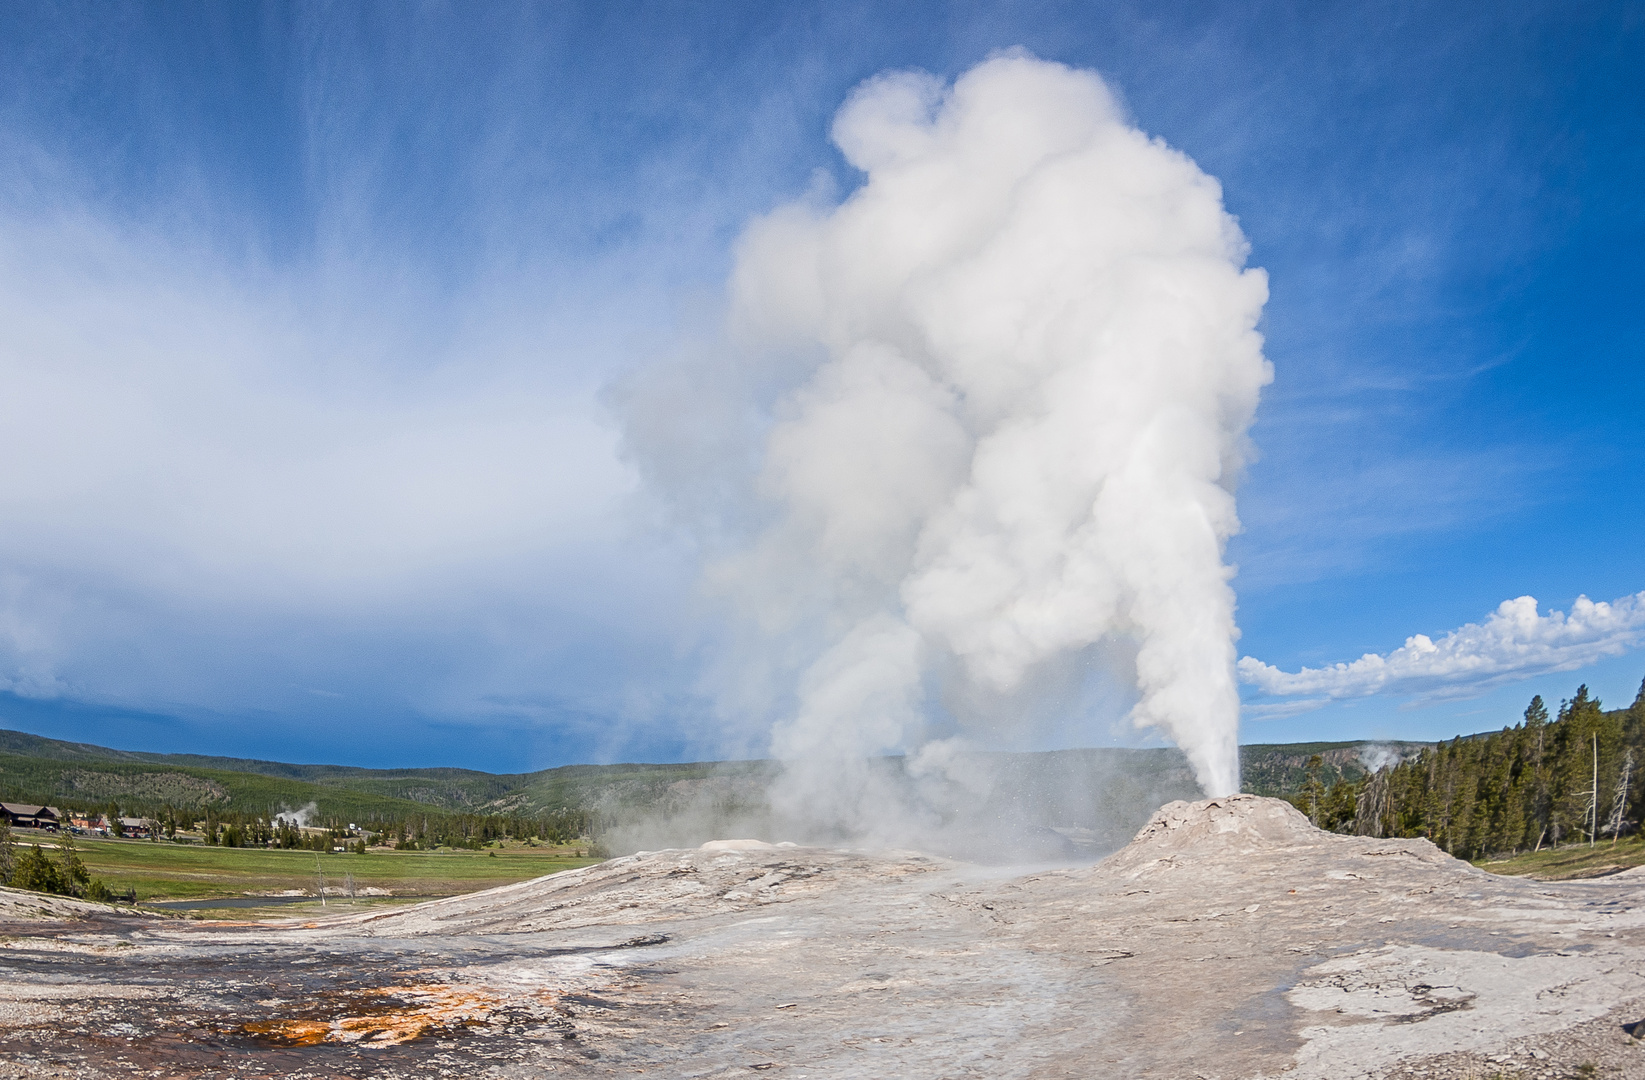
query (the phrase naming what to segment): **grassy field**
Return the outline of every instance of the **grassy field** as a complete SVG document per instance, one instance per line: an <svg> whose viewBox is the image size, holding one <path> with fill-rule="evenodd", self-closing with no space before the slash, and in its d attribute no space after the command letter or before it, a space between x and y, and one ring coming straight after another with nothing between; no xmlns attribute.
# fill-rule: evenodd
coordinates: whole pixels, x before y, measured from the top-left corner
<svg viewBox="0 0 1645 1080"><path fill-rule="evenodd" d="M1519 876L1527 876L1543 880L1557 880L1600 876L1645 864L1645 838L1631 837L1615 842L1601 841L1591 847L1585 843L1573 844L1515 856L1509 859L1479 861L1474 864L1492 873Z"/></svg>
<svg viewBox="0 0 1645 1080"><path fill-rule="evenodd" d="M233 848L145 841L76 839L75 845L91 874L117 892L134 889L139 900L184 900L315 889L317 859L328 889L341 886L351 874L356 889L384 889L397 896L433 897L476 891L595 863L598 859L577 856L578 849L514 844L490 851L401 852L377 850L356 854ZM30 842L19 836L20 847ZM41 847L56 846L48 839Z"/></svg>

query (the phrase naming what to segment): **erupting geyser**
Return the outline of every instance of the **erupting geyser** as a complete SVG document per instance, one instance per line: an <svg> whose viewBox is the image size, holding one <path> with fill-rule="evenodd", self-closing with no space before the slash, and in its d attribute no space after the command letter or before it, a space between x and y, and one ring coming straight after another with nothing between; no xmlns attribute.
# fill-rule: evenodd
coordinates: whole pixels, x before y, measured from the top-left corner
<svg viewBox="0 0 1645 1080"><path fill-rule="evenodd" d="M875 817L867 756L904 749L916 779L946 759L926 738L933 707L965 729L969 703L994 703L987 724L1010 723L1007 702L1041 674L1108 641L1135 652L1135 725L1160 729L1183 749L1208 795L1238 790L1234 600L1223 548L1238 526L1233 496L1260 390L1272 377L1256 327L1267 294L1265 273L1243 267L1248 247L1215 182L1185 156L1131 126L1101 77L1013 52L987 60L949 86L923 73L892 73L861 85L835 118L833 139L865 181L837 206L818 196L781 207L753 223L741 240L730 292L745 385L785 384L764 439L756 487L769 512L755 539L714 566L711 579L745 601L767 639L780 641L798 692L773 733L774 754L795 765L778 799L848 825Z"/></svg>

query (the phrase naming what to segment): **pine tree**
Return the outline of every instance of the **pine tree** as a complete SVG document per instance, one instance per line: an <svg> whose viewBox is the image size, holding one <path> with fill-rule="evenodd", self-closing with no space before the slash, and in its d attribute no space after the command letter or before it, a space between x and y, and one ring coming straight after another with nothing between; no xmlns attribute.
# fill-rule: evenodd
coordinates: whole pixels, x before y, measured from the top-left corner
<svg viewBox="0 0 1645 1080"><path fill-rule="evenodd" d="M1532 699L1522 724L1493 733L1453 739L1358 782L1351 829L1361 835L1424 836L1459 857L1473 858L1609 834L1616 837L1642 818L1642 786L1633 779L1645 754L1645 687L1629 709L1606 713L1583 685L1551 721L1540 696ZM1334 788L1321 803L1320 818L1340 827L1347 822L1345 801ZM1298 795L1298 805L1307 811L1311 805Z"/></svg>
<svg viewBox="0 0 1645 1080"><path fill-rule="evenodd" d="M49 893L60 893L64 891L61 874L56 864L35 843L17 859L12 884L18 888Z"/></svg>
<svg viewBox="0 0 1645 1080"><path fill-rule="evenodd" d="M1522 849L1525 843L1526 824L1525 809L1525 794L1520 779L1516 777L1510 782L1510 786L1505 802L1505 807L1502 827L1496 842L1496 850L1512 853Z"/></svg>
<svg viewBox="0 0 1645 1080"><path fill-rule="evenodd" d="M1320 778L1320 772L1323 766L1322 756L1315 754L1308 759L1306 766L1305 781L1298 795L1298 808L1308 815L1310 822L1316 827L1320 827L1320 803L1326 789Z"/></svg>
<svg viewBox="0 0 1645 1080"><path fill-rule="evenodd" d="M1545 761L1548 711L1540 696L1535 695L1524 713L1531 778L1527 793L1530 801L1528 829L1536 829L1538 836L1534 846L1539 848L1552 827L1552 801Z"/></svg>
<svg viewBox="0 0 1645 1080"><path fill-rule="evenodd" d="M1321 802L1321 815L1319 827L1328 831L1339 832L1350 832L1356 816L1359 784L1343 779L1331 785Z"/></svg>
<svg viewBox="0 0 1645 1080"><path fill-rule="evenodd" d="M1474 845L1478 816L1479 767L1476 742L1459 743L1453 761L1453 781L1450 789L1452 808L1450 816L1449 848L1464 859L1475 855Z"/></svg>
<svg viewBox="0 0 1645 1080"><path fill-rule="evenodd" d="M1506 811L1511 779L1512 730L1505 727L1499 736L1482 741L1479 754L1481 761L1475 814L1469 837L1469 850L1477 855L1486 854L1504 847Z"/></svg>
<svg viewBox="0 0 1645 1080"><path fill-rule="evenodd" d="M74 848L72 834L64 832L59 843L59 856L58 877L62 892L72 896L81 896L90 881L90 874Z"/></svg>
<svg viewBox="0 0 1645 1080"><path fill-rule="evenodd" d="M1640 691L1624 715L1622 727L1622 744L1624 748L1633 752L1636 766L1645 761L1645 681L1642 681ZM1631 795L1629 805L1624 815L1626 821L1638 822L1645 819L1645 785L1634 784L1635 793Z"/></svg>

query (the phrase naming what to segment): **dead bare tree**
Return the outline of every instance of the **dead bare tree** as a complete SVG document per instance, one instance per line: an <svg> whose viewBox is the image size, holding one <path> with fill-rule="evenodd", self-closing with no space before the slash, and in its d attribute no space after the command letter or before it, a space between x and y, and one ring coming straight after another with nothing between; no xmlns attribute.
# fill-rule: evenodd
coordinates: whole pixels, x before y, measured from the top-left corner
<svg viewBox="0 0 1645 1080"><path fill-rule="evenodd" d="M1631 747L1626 750L1616 788L1613 795L1613 804L1606 828L1612 836L1613 847L1625 823L1624 818L1631 783L1631 774L1633 766L1633 753Z"/></svg>
<svg viewBox="0 0 1645 1080"><path fill-rule="evenodd" d="M1584 823L1590 839L1590 848L1594 844L1597 832L1597 792L1598 770L1597 765L1598 759L1597 732L1593 739L1593 772L1592 785L1589 792L1580 794L1586 795L1588 800L1584 814Z"/></svg>
<svg viewBox="0 0 1645 1080"><path fill-rule="evenodd" d="M1354 835L1380 837L1392 835L1392 823L1390 819L1392 797L1390 787L1391 766L1385 766L1374 773L1360 794L1356 805L1352 830Z"/></svg>

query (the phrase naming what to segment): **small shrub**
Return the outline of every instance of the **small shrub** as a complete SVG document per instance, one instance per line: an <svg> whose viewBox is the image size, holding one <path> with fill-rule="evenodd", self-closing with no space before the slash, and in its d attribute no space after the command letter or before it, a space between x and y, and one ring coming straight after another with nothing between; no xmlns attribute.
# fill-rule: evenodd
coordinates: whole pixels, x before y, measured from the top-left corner
<svg viewBox="0 0 1645 1080"><path fill-rule="evenodd" d="M12 883L16 888L55 894L67 892L59 867L35 843L16 860Z"/></svg>
<svg viewBox="0 0 1645 1080"><path fill-rule="evenodd" d="M65 893L79 897L90 883L89 872L75 850L71 836L65 835L61 840L59 873Z"/></svg>

